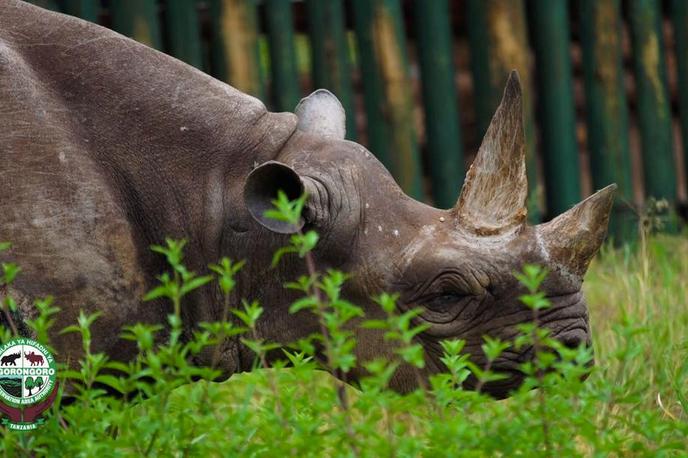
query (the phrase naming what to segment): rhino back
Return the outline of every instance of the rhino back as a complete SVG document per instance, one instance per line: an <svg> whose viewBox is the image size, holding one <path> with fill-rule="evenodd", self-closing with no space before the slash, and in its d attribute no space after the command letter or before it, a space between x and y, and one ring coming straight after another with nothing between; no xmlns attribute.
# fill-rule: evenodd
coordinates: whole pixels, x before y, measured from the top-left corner
<svg viewBox="0 0 688 458"><path fill-rule="evenodd" d="M106 312L99 326L122 325L112 320L131 319L137 310L135 297L144 291L143 276L137 260L137 252L126 212L113 189L104 178L104 170L90 153L90 139L82 137L74 126L69 108L47 81L43 80L16 49L3 40L0 45L0 117L3 126L0 135L0 239L13 242L13 249L6 255L22 267L22 272L9 292L17 300L24 320L34 316L33 299L55 295L59 306L73 305L60 315L56 327L63 327L73 320L78 309L92 313L99 309ZM100 303L116 305L117 310L108 313ZM66 337L57 347L68 348ZM106 347L113 343L111 338L101 344Z"/></svg>
<svg viewBox="0 0 688 458"><path fill-rule="evenodd" d="M19 263L24 270L13 291L30 317L32 298L54 293L60 305L68 307L63 324L73 321L78 309L105 311L97 324L103 337L99 350L113 346L122 324L160 319L160 310L140 307L139 299L161 266L156 258L147 248L167 236L189 239L189 264L196 269L219 257L220 240L228 230L245 231L249 220L240 198L244 178L255 164L272 158L296 129L294 115L269 113L262 103L178 61L99 26L13 0L0 4L0 216L0 240L12 241L14 249L4 257ZM65 341L57 348L79 348Z"/></svg>

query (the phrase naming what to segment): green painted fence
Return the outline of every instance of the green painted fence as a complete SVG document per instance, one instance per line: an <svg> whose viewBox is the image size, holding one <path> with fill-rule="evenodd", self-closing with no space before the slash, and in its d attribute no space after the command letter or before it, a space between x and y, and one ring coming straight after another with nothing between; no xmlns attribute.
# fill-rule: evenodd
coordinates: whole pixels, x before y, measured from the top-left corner
<svg viewBox="0 0 688 458"><path fill-rule="evenodd" d="M676 198L676 179L674 170L671 117L669 96L667 88L667 79L661 23L660 3L654 0L630 0L628 4L633 48L633 63L638 94L638 115L643 151L643 167L647 195L659 198L664 198L673 203Z"/></svg>
<svg viewBox="0 0 688 458"><path fill-rule="evenodd" d="M584 62L584 79L587 108L587 127L593 188L599 189L610 183L614 182L618 184L618 193L610 226L610 232L618 239L628 239L637 233L635 220L633 201L633 188L629 138L629 114L624 84L624 72L622 64L621 21L620 0L581 0L579 4L581 42Z"/></svg>
<svg viewBox="0 0 688 458"><path fill-rule="evenodd" d="M457 90L454 78L455 72L452 34L451 30L449 2L445 0L437 0L430 2L415 2L414 10L418 56L422 77L422 92L425 115L425 126L430 167L430 176L433 198L438 207L449 208L455 204L464 177L464 162Z"/></svg>
<svg viewBox="0 0 688 458"><path fill-rule="evenodd" d="M265 99L265 76L260 64L260 52L258 26L258 2L254 0L212 0L210 4L211 28L212 35L211 42L211 73L223 81L230 81L237 89L261 99Z"/></svg>
<svg viewBox="0 0 688 458"><path fill-rule="evenodd" d="M412 196L418 198L423 197L419 156L414 125L413 104L409 76L403 19L401 12L400 0L354 0L353 5L357 34L361 39L358 46L362 66L370 68L370 84L363 86L364 96L375 101L366 105L366 112L370 120L384 128L384 132L378 142L387 144L385 153L380 158L388 167L403 189Z"/></svg>
<svg viewBox="0 0 688 458"><path fill-rule="evenodd" d="M140 42L157 49L162 49L162 39L158 11L158 3L154 0L119 0L112 3L110 14L113 29ZM91 1L92 4L96 2Z"/></svg>
<svg viewBox="0 0 688 458"><path fill-rule="evenodd" d="M468 39L472 50L471 59L472 74L475 91L475 105L477 129L481 137L486 130L500 100L507 77L512 69L518 70L524 88L524 126L526 137L526 156L530 198L528 207L529 219L534 222L539 221L543 212L542 193L538 185L535 120L533 104L533 75L525 12L525 2L521 0L467 0Z"/></svg>
<svg viewBox="0 0 688 458"><path fill-rule="evenodd" d="M495 0L81 0L35 0L38 5L108 25L119 32L172 55L263 100L274 110L292 111L299 99L315 88L326 87L339 97L347 113L347 139L361 141L387 166L406 193L445 208L455 204L470 156L475 152L498 103L510 69L518 69L524 88L524 120L530 190L529 217L533 222L550 218L568 209L591 191L615 181L620 186L610 232L619 240L632 238L644 206L638 195L667 200L671 209L685 203L686 193L678 194L680 177L688 176L688 1L638 0ZM632 156L637 149L640 167L633 167ZM679 155L686 169L677 167Z"/></svg>
<svg viewBox="0 0 688 458"><path fill-rule="evenodd" d="M529 5L528 15L537 65L538 109L538 120L541 132L547 214L551 217L560 214L580 201L581 195L579 171L578 148L576 137L575 105L573 92L570 36L568 10L568 2L561 0L533 0Z"/></svg>
<svg viewBox="0 0 688 458"><path fill-rule="evenodd" d="M347 113L346 123L347 139L356 140L357 127L356 122L350 56L346 33L344 4L342 0L306 0L308 30L312 54L312 72L314 86L328 89L338 97Z"/></svg>

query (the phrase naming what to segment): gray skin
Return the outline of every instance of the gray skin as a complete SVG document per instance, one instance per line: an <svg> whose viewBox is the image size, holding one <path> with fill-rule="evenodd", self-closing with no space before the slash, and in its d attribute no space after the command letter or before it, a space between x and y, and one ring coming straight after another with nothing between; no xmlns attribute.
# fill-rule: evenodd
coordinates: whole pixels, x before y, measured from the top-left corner
<svg viewBox="0 0 688 458"><path fill-rule="evenodd" d="M317 269L337 268L352 274L343 295L363 307L368 318L384 317L370 297L383 291L400 293L399 310L422 306L424 311L418 321L432 326L417 338L427 350L423 378L441 370L439 340L462 337L476 365L486 363L480 348L483 334L508 340L516 335L516 325L529 321L533 314L517 300L523 291L512 274L526 262L541 264L551 271L543 287L554 306L542 314L542 323L567 345L590 344L590 328L581 286L587 266L605 237L614 186L599 192L551 222L530 228L525 221L526 190L520 86L516 74L510 76L503 100L468 176L456 207L444 211L406 197L382 164L361 145L343 140L344 113L335 97L319 90L297 107L297 114L268 112L262 103L174 59L96 25L19 2L3 0L0 9L0 241L12 241L13 249L0 255L0 261L18 263L23 270L13 287L0 290L0 295L11 294L19 303L22 320L35 317L34 300L52 294L61 310L54 329L74 323L80 310L103 313L93 326L93 349L123 361L132 357L135 347L119 338L123 326L138 322L163 323L171 308L164 302L142 303L141 296L156 284L155 276L166 269L162 258L148 249L168 237L187 239L186 265L196 272L207 272L207 265L224 256L248 261L238 278L233 303L243 298L258 299L266 310L257 327L260 338L286 344L320 330L311 313L288 314L289 305L296 297L281 286L305 272L304 260L288 256L278 269L269 269L272 253L287 242L290 233L298 229L267 220L261 214L280 187L294 197L305 189L310 195L303 217L303 229L316 229L322 236L314 254ZM198 322L220 320L222 301L216 285L197 290L182 306L187 335ZM483 389L497 397L505 396L522 382L516 366L530 357L530 350L508 349L493 366L513 375L507 380L487 384ZM229 340L220 347L220 366L227 376L251 368L254 356L236 340ZM377 330L355 329L359 362L393 353L393 348ZM82 347L76 335L52 335L59 360L76 361ZM390 382L394 389L405 393L418 385L416 373L402 366ZM212 349L196 357L196 364L210 364ZM356 367L348 380L357 380L364 372Z"/></svg>

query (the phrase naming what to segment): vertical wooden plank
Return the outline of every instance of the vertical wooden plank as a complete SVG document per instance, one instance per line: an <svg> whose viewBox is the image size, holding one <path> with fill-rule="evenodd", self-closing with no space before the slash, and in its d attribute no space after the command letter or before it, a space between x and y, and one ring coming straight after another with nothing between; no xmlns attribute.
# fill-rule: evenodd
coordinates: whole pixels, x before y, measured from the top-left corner
<svg viewBox="0 0 688 458"><path fill-rule="evenodd" d="M629 117L625 89L622 60L620 0L580 0L579 5L586 103L588 140L593 184L596 189L601 189L611 183L618 183L618 194L610 223L610 233L617 241L631 240L637 233L637 226L633 203L633 188L629 140Z"/></svg>
<svg viewBox="0 0 688 458"><path fill-rule="evenodd" d="M570 35L567 0L529 0L528 10L535 54L535 65L538 87L539 124L541 128L542 150L546 196L547 220L564 212L581 200L581 194L578 152L576 134L575 106L573 96L572 70L570 50Z"/></svg>
<svg viewBox="0 0 688 458"><path fill-rule="evenodd" d="M414 2L414 10L417 44L421 74L428 153L430 157L430 168L433 197L436 204L443 208L450 208L455 204L464 178L464 162L460 122L458 108L458 98L454 78L453 51L453 42L451 33L449 4L447 0L435 0L428 2Z"/></svg>
<svg viewBox="0 0 688 458"><path fill-rule="evenodd" d="M372 63L378 70L369 76L378 77L381 81L372 87L373 94L365 93L367 99L369 95L381 103L378 107L370 106L372 113L368 115L368 122L381 120L386 124L385 129L390 146L388 158L390 170L406 193L415 198L421 199L423 195L420 160L417 148L413 114L413 103L408 71L405 43L405 35L402 20L401 6L399 0L378 0L364 1L360 0L353 2L357 22L361 21L356 30L362 29L363 34L370 33L370 41L363 40L359 45L361 52L367 52L362 48L368 44L372 45L373 54ZM361 65L371 64L364 62L362 55ZM384 93L378 94L380 88Z"/></svg>
<svg viewBox="0 0 688 458"><path fill-rule="evenodd" d="M112 28L116 31L137 41L157 49L162 49L162 41L159 21L157 4L155 0L118 0L110 3L112 22Z"/></svg>
<svg viewBox="0 0 688 458"><path fill-rule="evenodd" d="M210 7L212 22L213 37L212 42L212 69L213 75L237 88L262 100L265 98L264 83L260 70L258 39L257 4L256 0L212 0Z"/></svg>
<svg viewBox="0 0 688 458"><path fill-rule="evenodd" d="M347 139L356 140L356 124L349 56L347 49L344 12L342 0L306 0L306 7L312 57L312 70L315 87L329 89L339 98L347 114L346 123Z"/></svg>
<svg viewBox="0 0 688 458"><path fill-rule="evenodd" d="M63 4L64 12L69 14L91 22L97 23L100 10L100 0L64 0Z"/></svg>
<svg viewBox="0 0 688 458"><path fill-rule="evenodd" d="M688 2L684 0L671 0L670 9L673 26L678 73L678 99L683 151L683 159L685 174L684 176L688 179Z"/></svg>
<svg viewBox="0 0 688 458"><path fill-rule="evenodd" d="M384 92L380 70L376 63L373 32L373 5L367 0L352 0L355 33L358 53L358 64L360 71L364 95L364 101L366 116L367 143L369 148L386 167L391 170L392 164L388 142L388 131L384 113Z"/></svg>
<svg viewBox="0 0 688 458"><path fill-rule="evenodd" d="M167 0L165 11L165 19L167 42L169 47L168 52L179 59L199 69L203 69L203 63L201 41L199 26L199 19L195 0Z"/></svg>
<svg viewBox="0 0 688 458"><path fill-rule="evenodd" d="M55 0L30 0L29 2L37 6L54 11L60 11L60 9L57 1Z"/></svg>
<svg viewBox="0 0 688 458"><path fill-rule="evenodd" d="M471 47L471 63L475 92L477 122L480 136L484 134L499 103L506 81L511 70L516 69L519 73L524 91L523 105L526 142L526 156L530 194L528 204L529 220L534 223L541 219L541 207L538 196L537 168L534 113L532 100L533 92L531 65L527 35L524 4L523 0L467 0L469 42Z"/></svg>
<svg viewBox="0 0 688 458"><path fill-rule="evenodd" d="M670 103L668 98L666 69L664 57L664 49L660 23L661 15L659 2L652 0L629 0L628 4L633 50L633 59L637 89L638 109L638 116L641 134L642 153L646 195L667 200L672 206L676 199L676 179L674 168Z"/></svg>
<svg viewBox="0 0 688 458"><path fill-rule="evenodd" d="M474 89L474 101L476 116L477 133L479 138L482 138L487 130L490 121L499 102L499 94L494 91L491 83L490 64L490 55L492 47L489 40L488 19L488 4L482 0L467 0L467 26L470 49L470 63Z"/></svg>
<svg viewBox="0 0 688 458"><path fill-rule="evenodd" d="M265 13L267 24L272 84L272 96L277 110L284 111L293 111L300 98L300 93L296 63L296 56L294 40L292 7L291 0L265 0Z"/></svg>

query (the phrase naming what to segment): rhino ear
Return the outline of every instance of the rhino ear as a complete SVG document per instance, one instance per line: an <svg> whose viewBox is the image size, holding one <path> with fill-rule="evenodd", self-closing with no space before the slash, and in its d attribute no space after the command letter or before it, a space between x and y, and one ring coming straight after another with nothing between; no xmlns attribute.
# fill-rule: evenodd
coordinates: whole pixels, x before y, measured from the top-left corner
<svg viewBox="0 0 688 458"><path fill-rule="evenodd" d="M290 200L300 197L304 191L304 185L300 177L291 167L276 161L268 161L257 167L248 175L243 194L246 207L253 218L264 227L274 232L282 234L290 234L298 232L304 225L303 217L296 226L287 222L268 218L264 215L265 211L273 208L272 200L277 199L279 189L285 192Z"/></svg>
<svg viewBox="0 0 688 458"><path fill-rule="evenodd" d="M305 132L341 140L345 139L345 125L346 117L344 109L337 97L329 91L325 89L318 89L298 103L295 112L298 118L298 129Z"/></svg>

